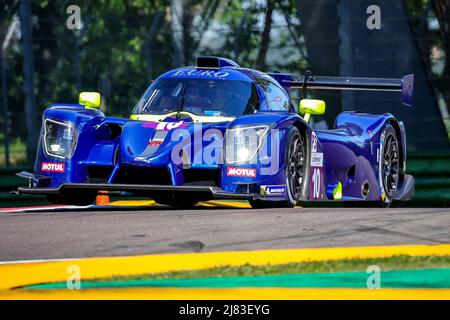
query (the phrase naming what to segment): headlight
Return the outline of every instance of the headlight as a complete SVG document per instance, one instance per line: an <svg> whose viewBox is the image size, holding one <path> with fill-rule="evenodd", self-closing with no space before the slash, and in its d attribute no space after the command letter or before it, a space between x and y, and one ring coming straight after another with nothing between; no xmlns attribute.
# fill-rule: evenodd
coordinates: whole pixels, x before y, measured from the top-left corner
<svg viewBox="0 0 450 320"><path fill-rule="evenodd" d="M227 129L225 139L226 143L225 150L225 159L227 164L236 163L248 163L254 159L264 140L263 140L269 129L269 126L264 125L262 126L241 127L237 128Z"/></svg>
<svg viewBox="0 0 450 320"><path fill-rule="evenodd" d="M62 159L69 159L73 156L77 143L78 133L73 123L57 121L49 119L44 119L44 149L47 155Z"/></svg>

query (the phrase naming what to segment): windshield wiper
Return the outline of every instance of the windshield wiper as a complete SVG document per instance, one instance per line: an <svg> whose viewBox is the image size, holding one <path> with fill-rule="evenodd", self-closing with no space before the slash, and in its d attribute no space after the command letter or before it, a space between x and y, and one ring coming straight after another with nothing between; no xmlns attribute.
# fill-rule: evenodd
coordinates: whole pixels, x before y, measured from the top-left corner
<svg viewBox="0 0 450 320"><path fill-rule="evenodd" d="M179 120L180 118L180 114L183 110L184 106L184 101L185 97L186 87L184 84L181 84L181 88L178 90L177 95L180 94L181 94L179 105L178 104L176 119Z"/></svg>

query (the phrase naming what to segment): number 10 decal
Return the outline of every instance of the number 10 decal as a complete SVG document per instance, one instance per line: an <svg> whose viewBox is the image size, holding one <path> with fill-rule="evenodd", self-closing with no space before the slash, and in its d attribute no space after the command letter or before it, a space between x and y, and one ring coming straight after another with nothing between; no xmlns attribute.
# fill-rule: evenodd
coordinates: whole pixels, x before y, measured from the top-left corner
<svg viewBox="0 0 450 320"><path fill-rule="evenodd" d="M313 191L313 197L314 199L318 199L320 195L321 183L321 173L319 168L315 168L312 175Z"/></svg>
<svg viewBox="0 0 450 320"><path fill-rule="evenodd" d="M324 155L320 144L319 143L316 133L313 130L311 133L311 150L310 163L311 169L310 169L309 198L311 200L320 200L324 198L323 184L325 183L324 178L324 173L323 169L324 161Z"/></svg>

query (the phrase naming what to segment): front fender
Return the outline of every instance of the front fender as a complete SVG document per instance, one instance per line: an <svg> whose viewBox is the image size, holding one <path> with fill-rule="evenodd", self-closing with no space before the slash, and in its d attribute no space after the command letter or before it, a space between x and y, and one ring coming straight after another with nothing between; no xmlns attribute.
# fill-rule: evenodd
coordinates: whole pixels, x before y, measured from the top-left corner
<svg viewBox="0 0 450 320"><path fill-rule="evenodd" d="M69 122L73 124L77 133L75 151L70 159L66 159L58 158L46 152L43 142L43 128L41 131L39 146L34 169L35 174L44 175L51 178L50 187L55 187L67 182L80 183L87 182L88 176L87 170L89 165L112 165L114 149L114 147L107 146L117 144L116 133L113 133L106 123L104 114L100 110L94 109L88 109L81 106L64 106L58 105L46 109L43 114L43 124L46 119L67 123Z"/></svg>
<svg viewBox="0 0 450 320"><path fill-rule="evenodd" d="M306 155L305 156L305 167L304 187L302 191L301 200L325 200L326 178L326 173L324 169L326 159L323 159L323 153L321 143L309 125L299 115L291 113L273 112L258 112L258 113L238 118L231 123L230 127L236 127L266 125L270 125L272 129L277 131L277 137L272 141L274 135L268 134L266 140L270 142L269 149L274 143L277 147L277 159L272 159L270 169L261 165L225 165L222 172L223 188L229 191L234 192L240 188L245 190L246 186L253 187L253 192L258 192L258 187L268 185L286 185L286 174L285 176L286 162L287 134L289 129L295 126L299 129L304 139ZM242 177L228 176L228 168L235 168L256 169L256 177ZM311 162L312 147L316 157L322 156L323 162ZM275 162L276 169L272 168ZM314 141L314 147L310 142Z"/></svg>

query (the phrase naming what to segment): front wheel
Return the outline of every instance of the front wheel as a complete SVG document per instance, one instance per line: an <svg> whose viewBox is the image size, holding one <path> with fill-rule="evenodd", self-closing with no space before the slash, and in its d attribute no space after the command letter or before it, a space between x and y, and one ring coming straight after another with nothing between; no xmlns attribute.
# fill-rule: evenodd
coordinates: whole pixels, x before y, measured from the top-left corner
<svg viewBox="0 0 450 320"><path fill-rule="evenodd" d="M153 196L153 200L158 203L164 205L187 209L194 207L199 201L199 200L194 197L190 195L178 194L168 193L166 194L161 194Z"/></svg>
<svg viewBox="0 0 450 320"><path fill-rule="evenodd" d="M285 164L286 168L285 172L286 180L286 201L266 201L258 199L249 201L252 208L265 208L286 207L291 208L296 206L300 199L305 175L305 167L304 162L306 157L305 144L298 127L292 127L289 131L286 143L286 157Z"/></svg>
<svg viewBox="0 0 450 320"><path fill-rule="evenodd" d="M63 204L68 205L83 206L92 205L95 201L97 194L95 193L87 193L85 194L74 194L68 195L64 194L52 195L48 195L46 196L47 200L48 201L54 204Z"/></svg>

